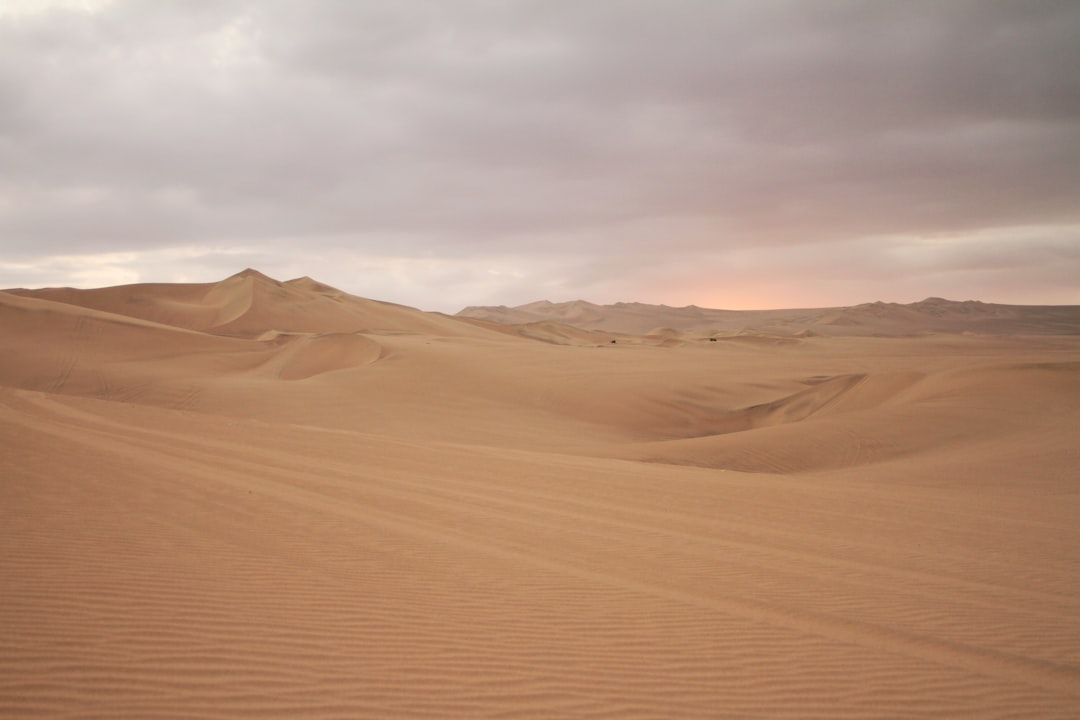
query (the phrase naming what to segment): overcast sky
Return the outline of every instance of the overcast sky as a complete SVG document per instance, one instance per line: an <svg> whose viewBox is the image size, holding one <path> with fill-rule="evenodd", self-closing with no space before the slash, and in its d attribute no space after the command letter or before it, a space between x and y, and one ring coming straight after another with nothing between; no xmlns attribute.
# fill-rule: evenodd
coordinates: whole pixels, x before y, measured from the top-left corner
<svg viewBox="0 0 1080 720"><path fill-rule="evenodd" d="M539 299L643 302L733 308L845 305L874 300L909 302L932 296L1028 304L1080 304L1080 3L1073 0L790 0L0 0L0 287L214 281L251 266L281 280L306 275L362 296L450 313L470 304L518 304Z"/></svg>

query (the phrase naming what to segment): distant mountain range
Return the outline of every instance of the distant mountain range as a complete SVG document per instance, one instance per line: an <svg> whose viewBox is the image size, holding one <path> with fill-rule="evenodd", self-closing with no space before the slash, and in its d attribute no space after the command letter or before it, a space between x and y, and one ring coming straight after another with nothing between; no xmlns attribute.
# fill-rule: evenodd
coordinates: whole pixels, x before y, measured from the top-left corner
<svg viewBox="0 0 1080 720"><path fill-rule="evenodd" d="M994 304L977 301L954 301L934 297L910 304L875 302L846 307L740 311L704 308L696 306L674 307L636 303L595 304L580 300L560 303L541 301L513 307L474 306L463 309L456 316L505 325L524 325L553 322L585 330L635 335L657 335L671 332L726 335L746 333L793 337L856 335L904 336L933 333L1024 334L1080 334L1080 306L1029 306Z"/></svg>

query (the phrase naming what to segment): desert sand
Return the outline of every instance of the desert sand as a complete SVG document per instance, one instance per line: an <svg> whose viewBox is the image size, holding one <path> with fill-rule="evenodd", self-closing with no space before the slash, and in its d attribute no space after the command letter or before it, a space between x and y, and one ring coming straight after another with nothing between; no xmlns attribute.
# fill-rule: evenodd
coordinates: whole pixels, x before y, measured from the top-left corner
<svg viewBox="0 0 1080 720"><path fill-rule="evenodd" d="M946 301L748 314L640 305L534 304L523 309L471 309L454 317L358 298L305 278L281 283L250 269L216 284L0 291L0 717L25 718L1080 718L1080 308L1026 308Z"/></svg>

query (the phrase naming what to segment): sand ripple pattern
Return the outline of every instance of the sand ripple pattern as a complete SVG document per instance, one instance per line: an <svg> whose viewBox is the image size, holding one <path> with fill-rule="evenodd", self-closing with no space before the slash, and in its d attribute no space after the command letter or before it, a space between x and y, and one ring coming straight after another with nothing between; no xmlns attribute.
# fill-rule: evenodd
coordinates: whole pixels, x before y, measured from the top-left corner
<svg viewBox="0 0 1080 720"><path fill-rule="evenodd" d="M965 505L957 489L776 477L495 448L451 446L8 389L0 391L0 473L0 716L75 718L346 718L367 717L758 718L1075 718L1080 712L1080 551L1075 497L1044 498L990 492Z"/></svg>

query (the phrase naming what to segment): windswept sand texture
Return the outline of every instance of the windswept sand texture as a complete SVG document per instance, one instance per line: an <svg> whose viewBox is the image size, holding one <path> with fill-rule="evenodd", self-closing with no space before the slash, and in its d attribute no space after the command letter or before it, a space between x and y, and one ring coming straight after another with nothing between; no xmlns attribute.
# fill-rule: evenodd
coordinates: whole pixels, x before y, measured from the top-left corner
<svg viewBox="0 0 1080 720"><path fill-rule="evenodd" d="M218 284L0 292L0 716L16 718L1075 718L1080 716L1080 315L1077 308L1020 308L940 301L739 317L700 309L688 325L671 308L576 306L558 318L542 302L502 317L453 318L353 297L307 278L283 283L248 270Z"/></svg>

